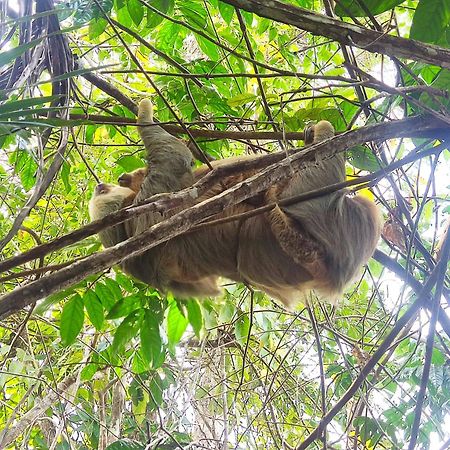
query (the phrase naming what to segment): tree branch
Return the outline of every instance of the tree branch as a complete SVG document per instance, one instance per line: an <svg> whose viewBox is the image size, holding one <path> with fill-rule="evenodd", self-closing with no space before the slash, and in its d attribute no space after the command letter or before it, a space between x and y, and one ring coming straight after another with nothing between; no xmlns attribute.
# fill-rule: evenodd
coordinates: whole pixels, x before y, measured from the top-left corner
<svg viewBox="0 0 450 450"><path fill-rule="evenodd" d="M91 223L62 237L35 247L28 251L0 262L0 273L47 254L58 250L95 234L104 229L145 213L156 212L166 212L172 208L186 207L192 205L193 201L207 191L220 180L228 176L266 168L271 164L275 164L286 157L286 152L276 152L253 159L244 159L219 166L205 176L194 185L184 190L174 193L158 194L149 198L144 201L109 215L102 219ZM380 140L395 137L409 137L422 134L440 136L450 135L450 128L444 124L444 126L436 119L424 117L414 117L388 123L384 123L346 133L359 142L366 142L370 140ZM408 162L413 162L423 156L410 155L384 168L389 171L400 167ZM320 189L324 194L356 184L351 182L346 182L341 186L332 186ZM358 179L357 183L372 181L375 174L367 177ZM288 151L289 155L304 151L304 148Z"/></svg>
<svg viewBox="0 0 450 450"><path fill-rule="evenodd" d="M428 117L417 117L409 119L376 125L370 127L344 133L329 140L319 143L267 167L259 173L249 178L218 195L193 206L153 226L143 233L84 259L4 295L0 300L0 319L44 297L61 290L80 281L90 274L97 273L110 267L127 257L138 255L188 230L203 220L253 196L278 182L291 176L292 169L299 170L309 161L314 161L319 157L329 157L348 148L370 140L387 139L394 137L405 137L411 134L412 130L433 131L439 135L450 136L450 128L435 119Z"/></svg>
<svg viewBox="0 0 450 450"><path fill-rule="evenodd" d="M248 131L249 132L239 131L225 131L189 128L189 133L195 138L218 139L230 139L245 140L249 139L260 140L304 140L304 132L288 132L284 133L280 132ZM70 119L75 120L86 120L93 123L102 124L125 125L136 125L136 119L124 117L87 114L70 114ZM186 130L180 126L172 124L163 123L159 123L155 121L155 125L159 125L172 135L188 134Z"/></svg>
<svg viewBox="0 0 450 450"><path fill-rule="evenodd" d="M291 25L314 34L327 37L346 45L358 47L371 52L375 52L399 58L404 58L424 62L445 68L450 68L450 50L431 44L427 44L414 40L393 36L335 19L298 7L273 0L269 2L265 0L220 0L223 2L272 20Z"/></svg>
<svg viewBox="0 0 450 450"><path fill-rule="evenodd" d="M192 136L196 138L217 139L256 140L304 140L304 132L286 132L246 131L228 131L197 129L190 128L189 131ZM423 138L450 138L450 132L447 124L437 118L433 119L427 115L422 115L391 122L389 123L404 123L405 127L411 124L415 127L408 130L404 130L401 134L392 134L390 138L398 137ZM85 120L89 123L122 125L126 126L131 125L136 125L136 119L123 117L86 114L70 114L70 120ZM165 123L155 123L163 128L172 135L186 134L186 130L179 126ZM384 136L380 133L373 139L383 140ZM378 125L387 126L386 122Z"/></svg>
<svg viewBox="0 0 450 450"><path fill-rule="evenodd" d="M448 260L450 249L450 234L446 239L443 248L442 258L435 267L421 291L417 299L397 321L390 332L362 369L358 376L340 399L322 419L314 431L298 446L296 450L306 450L310 444L320 437L323 429L346 404L353 396L365 381L372 370L391 345L395 338L407 324L410 320L414 318L422 307L432 301L431 294L431 290L439 276L445 269Z"/></svg>

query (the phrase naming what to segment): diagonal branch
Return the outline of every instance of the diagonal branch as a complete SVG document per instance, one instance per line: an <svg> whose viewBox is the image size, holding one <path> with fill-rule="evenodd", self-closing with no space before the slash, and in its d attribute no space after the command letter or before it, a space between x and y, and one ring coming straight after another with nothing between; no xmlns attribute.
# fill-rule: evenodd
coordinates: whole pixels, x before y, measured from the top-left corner
<svg viewBox="0 0 450 450"><path fill-rule="evenodd" d="M35 247L19 255L0 261L0 273L9 270L22 264L75 243L92 235L106 228L128 220L141 214L153 212L163 212L175 208L190 206L195 198L199 197L220 180L229 176L267 168L271 164L275 164L286 157L286 152L278 152L254 158L244 159L219 166L207 174L193 186L175 193L158 194L130 207L122 209L100 220L91 223L62 237ZM388 123L384 123L346 133L355 142L366 142L372 140L381 140L396 137L409 137L422 134L428 134L436 137L450 135L450 128L444 126L437 120L424 117L414 117ZM426 152L417 155L413 154L391 164L383 169L386 173L425 156ZM330 186L331 191L323 188L316 191L324 191L322 195L356 184L352 182L346 182L341 186ZM367 177L358 179L357 183L368 182L379 176L376 172ZM287 152L291 156L300 149ZM347 141L348 146L353 145Z"/></svg>
<svg viewBox="0 0 450 450"><path fill-rule="evenodd" d="M448 261L450 250L450 235L448 235L444 244L441 259L435 267L414 303L409 308L398 320L390 332L363 368L351 385L339 400L322 419L316 429L298 446L296 450L306 450L314 441L320 437L324 428L346 404L363 384L375 366L391 345L395 338L408 323L412 319L417 315L421 307L432 301L431 294L431 290L445 270Z"/></svg>
<svg viewBox="0 0 450 450"><path fill-rule="evenodd" d="M310 32L315 35L325 36L346 45L358 47L368 51L384 54L390 56L424 62L445 68L450 68L450 50L431 44L427 44L414 40L393 36L356 25L340 21L296 6L285 4L275 0L268 1L264 0L220 0L226 3L266 18L294 26L300 29Z"/></svg>
<svg viewBox="0 0 450 450"><path fill-rule="evenodd" d="M18 288L0 299L0 317L4 317L44 297L61 290L82 280L87 276L104 270L128 257L137 255L189 230L195 225L207 218L251 197L274 184L291 176L292 170L299 170L304 167L308 161L314 161L319 157L329 157L348 148L370 140L385 139L397 136L407 136L413 128L436 129L437 124L435 119L420 117L407 120L409 126L405 128L405 121L398 121L385 124L379 124L368 128L344 133L330 140L317 144L267 167L266 169L218 195L193 206L153 226L143 233L84 259L24 286ZM442 132L449 134L449 128L439 122Z"/></svg>

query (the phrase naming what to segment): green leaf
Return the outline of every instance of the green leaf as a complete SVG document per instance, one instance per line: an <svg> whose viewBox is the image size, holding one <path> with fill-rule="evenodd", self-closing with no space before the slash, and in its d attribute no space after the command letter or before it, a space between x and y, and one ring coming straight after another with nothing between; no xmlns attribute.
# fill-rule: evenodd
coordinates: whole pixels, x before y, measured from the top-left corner
<svg viewBox="0 0 450 450"><path fill-rule="evenodd" d="M139 295L130 295L132 296L125 297L118 301L111 309L108 315L107 314L107 319L114 319L126 316L133 311L141 307L142 306Z"/></svg>
<svg viewBox="0 0 450 450"><path fill-rule="evenodd" d="M160 28L159 27L158 37L161 41L160 45L162 50L171 51L172 53L176 41L180 32L180 28L178 25L168 21L162 24Z"/></svg>
<svg viewBox="0 0 450 450"><path fill-rule="evenodd" d="M241 13L245 22L248 27L252 27L253 25L253 13L247 11L241 10Z"/></svg>
<svg viewBox="0 0 450 450"><path fill-rule="evenodd" d="M35 183L35 176L38 166L34 159L28 151L22 149L18 149L11 154L10 161L14 165L16 173L18 173L24 189L27 191L33 187Z"/></svg>
<svg viewBox="0 0 450 450"><path fill-rule="evenodd" d="M219 58L219 53L216 45L214 44L210 41L198 35L195 35L196 40L201 50L213 61L217 61Z"/></svg>
<svg viewBox="0 0 450 450"><path fill-rule="evenodd" d="M121 156L117 161L117 164L123 168L126 172L130 172L142 167L144 167L144 165L141 159L135 156L127 155L123 155L125 156Z"/></svg>
<svg viewBox="0 0 450 450"><path fill-rule="evenodd" d="M160 335L159 326L159 322L154 312L150 310L146 309L144 315L144 319L141 324L140 330L141 350L141 354L145 362L152 368L158 368L163 361L161 361L161 356L163 352L162 340Z"/></svg>
<svg viewBox="0 0 450 450"><path fill-rule="evenodd" d="M362 145L358 145L349 149L347 153L348 159L350 163L353 167L371 172L377 171L381 167L377 159L368 148Z"/></svg>
<svg viewBox="0 0 450 450"><path fill-rule="evenodd" d="M83 300L79 294L75 294L70 300L65 303L61 314L60 331L62 342L65 346L72 344L75 340L82 328L84 316Z"/></svg>
<svg viewBox="0 0 450 450"><path fill-rule="evenodd" d="M155 372L149 384L149 388L151 393L149 400L149 409L154 410L163 404L163 382L157 372Z"/></svg>
<svg viewBox="0 0 450 450"><path fill-rule="evenodd" d="M150 9L147 8L146 13L146 27L149 28L153 28L160 24L164 19L162 16L155 12Z"/></svg>
<svg viewBox="0 0 450 450"><path fill-rule="evenodd" d="M260 18L259 17L257 30L258 34L262 34L266 32L266 30L270 27L272 23L269 19L264 18Z"/></svg>
<svg viewBox="0 0 450 450"><path fill-rule="evenodd" d="M89 290L85 292L83 297L83 301L89 318L91 322L98 331L102 328L104 321L104 315L103 306L95 292L93 290Z"/></svg>
<svg viewBox="0 0 450 450"><path fill-rule="evenodd" d="M168 313L167 318L167 331L169 347L173 352L177 343L178 343L187 327L188 321L181 312L178 307L177 302L173 300L170 304Z"/></svg>
<svg viewBox="0 0 450 450"><path fill-rule="evenodd" d="M443 353L437 348L433 348L432 353L432 364L435 365L441 366L445 364L446 363L446 359Z"/></svg>
<svg viewBox="0 0 450 450"><path fill-rule="evenodd" d="M109 311L115 303L116 301L114 296L109 288L104 284L100 282L97 282L95 286L95 292L106 310Z"/></svg>
<svg viewBox="0 0 450 450"><path fill-rule="evenodd" d="M226 23L229 25L231 22L235 9L234 7L221 1L220 1L218 7L219 5L219 10L220 14Z"/></svg>
<svg viewBox="0 0 450 450"><path fill-rule="evenodd" d="M70 165L66 159L63 163L61 170L61 178L63 182L66 194L67 192L68 194L71 190L70 177Z"/></svg>
<svg viewBox="0 0 450 450"><path fill-rule="evenodd" d="M94 125L87 125L85 128L85 141L90 144L93 143L94 139L94 136L98 126Z"/></svg>
<svg viewBox="0 0 450 450"><path fill-rule="evenodd" d="M130 28L131 27L133 23L133 19L131 18L127 8L125 7L116 10L117 16L117 20L124 26L128 28Z"/></svg>
<svg viewBox="0 0 450 450"><path fill-rule="evenodd" d="M130 293L134 293L134 286L132 280L131 282L131 278L125 275L121 272L117 272L115 275L115 279L121 289L125 290Z"/></svg>
<svg viewBox="0 0 450 450"><path fill-rule="evenodd" d="M0 148L6 148L14 142L16 141L16 135L12 132L14 132L14 127L0 123Z"/></svg>
<svg viewBox="0 0 450 450"><path fill-rule="evenodd" d="M109 278L105 278L105 284L112 294L115 300L116 301L121 300L123 296L120 287L117 282L113 279Z"/></svg>
<svg viewBox="0 0 450 450"><path fill-rule="evenodd" d="M116 352L120 352L124 348L125 344L129 342L132 338L136 336L139 328L139 322L140 316L139 311L133 311L123 320L116 330L113 340L112 346L112 350Z"/></svg>
<svg viewBox="0 0 450 450"><path fill-rule="evenodd" d="M373 442L377 442L382 436L382 432L379 424L377 420L371 418L366 416L362 417L356 417L353 421L353 426L358 427L360 432L359 437L363 443Z"/></svg>
<svg viewBox="0 0 450 450"><path fill-rule="evenodd" d="M19 120L23 120L24 117L27 121L32 121L36 120L41 121L40 119L34 119L35 116L44 116L50 112L59 111L62 108L52 107L48 108L44 107L42 108L27 109L20 111L15 111L4 114L0 114L0 120L5 123L8 123L8 119L13 119L19 118ZM15 120L11 120L12 123ZM46 118L42 120L47 120Z"/></svg>
<svg viewBox="0 0 450 450"><path fill-rule="evenodd" d="M445 29L450 23L450 2L447 0L420 0L415 11L412 22L410 33L410 38L419 40L423 42L432 43L437 43L441 37Z"/></svg>
<svg viewBox="0 0 450 450"><path fill-rule="evenodd" d="M80 26L77 25L70 27L49 33L44 36L30 41L24 44L16 46L10 50L0 52L0 67L8 64L23 55L27 51L33 48L43 40L53 36L69 33L76 30L80 28Z"/></svg>
<svg viewBox="0 0 450 450"><path fill-rule="evenodd" d="M25 110L30 107L38 105L42 105L46 103L51 103L61 97L57 95L52 96L46 96L31 98L20 100L16 100L5 103L2 105L0 105L0 115L4 115L4 114L17 111L26 112Z"/></svg>
<svg viewBox="0 0 450 450"><path fill-rule="evenodd" d="M34 313L42 315L53 305L61 301L66 299L72 295L75 291L73 286L67 289L57 292L47 297L43 300L37 304L36 308L34 309Z"/></svg>
<svg viewBox="0 0 450 450"><path fill-rule="evenodd" d="M127 0L113 0L114 8L116 10L118 10L124 7L125 5L125 1Z"/></svg>
<svg viewBox="0 0 450 450"><path fill-rule="evenodd" d="M66 4L71 6L73 11L75 11L74 19L76 24L83 25L87 23L92 19L96 19L105 14L109 15L112 8L112 0L97 0L94 2L87 0L77 0Z"/></svg>
<svg viewBox="0 0 450 450"><path fill-rule="evenodd" d="M197 337L200 337L200 333L203 328L203 317L201 308L198 301L193 299L187 301L186 305L188 316L188 320L194 331Z"/></svg>
<svg viewBox="0 0 450 450"><path fill-rule="evenodd" d="M227 100L227 104L232 107L234 107L241 106L254 101L257 99L257 96L254 94L248 92L246 93L242 93L230 98Z"/></svg>
<svg viewBox="0 0 450 450"><path fill-rule="evenodd" d="M99 367L98 364L94 363L89 363L82 369L81 374L81 380L86 381L91 380L97 371Z"/></svg>
<svg viewBox="0 0 450 450"><path fill-rule="evenodd" d="M147 2L156 9L167 15L171 15L174 7L174 0L147 0ZM148 8L147 11L147 19L146 26L149 28L153 28L160 24L164 19L162 16Z"/></svg>
<svg viewBox="0 0 450 450"><path fill-rule="evenodd" d="M269 30L268 39L269 43L270 42L274 41L278 34L278 28L275 26L271 26Z"/></svg>
<svg viewBox="0 0 450 450"><path fill-rule="evenodd" d="M240 318L236 321L235 326L235 331L236 339L241 346L245 346L247 341L250 330L250 322L248 316L244 314L242 314Z"/></svg>
<svg viewBox="0 0 450 450"><path fill-rule="evenodd" d="M227 322L231 321L236 313L236 306L234 302L229 299L227 299L225 303L221 305L219 320L222 322Z"/></svg>
<svg viewBox="0 0 450 450"><path fill-rule="evenodd" d="M3 51L0 54L0 67L6 65L20 57L27 51L35 47L38 43L47 38L47 35L45 38L43 37L36 39L21 45L19 45L9 50Z"/></svg>
<svg viewBox="0 0 450 450"><path fill-rule="evenodd" d="M138 26L141 22L143 18L144 14L144 8L142 4L139 0L127 0L127 3L126 3L129 14L135 24Z"/></svg>
<svg viewBox="0 0 450 450"><path fill-rule="evenodd" d="M133 357L131 370L135 373L140 374L148 371L148 363L145 362L143 357L142 355L142 351L140 348L140 351L135 352Z"/></svg>
<svg viewBox="0 0 450 450"><path fill-rule="evenodd" d="M182 2L179 6L180 11L187 21L189 23L203 30L207 27L207 17L205 9L199 5L189 0Z"/></svg>
<svg viewBox="0 0 450 450"><path fill-rule="evenodd" d="M365 9L361 7L360 3L356 1L352 0L340 0L336 5L335 11L338 16L345 17L367 17L368 15ZM364 4L372 15L377 15L389 10L400 4L406 0L364 0Z"/></svg>
<svg viewBox="0 0 450 450"><path fill-rule="evenodd" d="M99 18L91 20L89 24L89 37L90 39L94 39L101 35L105 30L108 23L106 19L99 17Z"/></svg>
<svg viewBox="0 0 450 450"><path fill-rule="evenodd" d="M143 450L146 448L145 444L142 444L137 441L129 439L124 438L114 442L106 447L106 450Z"/></svg>
<svg viewBox="0 0 450 450"><path fill-rule="evenodd" d="M33 20L43 18L53 15L57 12L59 17L60 14L71 14L74 10L71 8L60 8L55 5L55 9L53 9L38 13L25 15L21 17L15 17L12 19L3 21L3 26L17 26L17 25L25 22L29 23L31 18Z"/></svg>

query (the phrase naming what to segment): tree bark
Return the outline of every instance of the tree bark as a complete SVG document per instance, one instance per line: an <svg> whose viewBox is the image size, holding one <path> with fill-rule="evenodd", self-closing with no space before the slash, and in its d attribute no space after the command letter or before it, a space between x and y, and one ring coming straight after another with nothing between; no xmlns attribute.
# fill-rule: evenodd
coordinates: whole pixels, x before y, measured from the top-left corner
<svg viewBox="0 0 450 450"><path fill-rule="evenodd" d="M130 256L135 256L168 240L187 231L195 225L213 215L222 212L227 208L245 200L268 188L274 184L291 176L292 170L301 170L308 161L315 161L319 157L330 156L362 143L372 140L381 140L397 137L406 137L420 130L438 135L449 136L450 129L447 125L431 117L417 117L409 119L380 124L344 133L329 140L309 147L300 152L271 165L257 174L218 195L191 207L153 226L147 231L131 238L101 252L92 255L31 283L20 287L0 298L0 318L5 317L36 301L70 286L82 280L87 276L104 270Z"/></svg>
<svg viewBox="0 0 450 450"><path fill-rule="evenodd" d="M272 20L291 25L316 35L327 37L345 45L357 47L369 51L399 58L404 58L424 62L445 68L450 68L450 50L434 45L390 35L328 17L302 8L272 0L221 0L223 2Z"/></svg>

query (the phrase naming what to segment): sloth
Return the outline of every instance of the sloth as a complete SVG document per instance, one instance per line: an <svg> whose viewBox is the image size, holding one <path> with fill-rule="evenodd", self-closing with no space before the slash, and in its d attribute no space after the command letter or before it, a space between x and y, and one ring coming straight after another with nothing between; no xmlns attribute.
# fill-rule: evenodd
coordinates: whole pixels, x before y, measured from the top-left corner
<svg viewBox="0 0 450 450"><path fill-rule="evenodd" d="M247 283L282 301L288 308L313 289L322 297L333 300L341 296L345 286L354 279L373 253L381 232L380 214L374 203L362 196L350 196L348 190L341 190L318 198L284 206L277 206L269 211L255 216L214 225L173 238L136 256L130 256L122 261L121 267L126 273L164 292L169 291L180 298L213 296L219 294L218 281L220 277ZM138 130L147 152L147 167L121 176L118 185L100 183L95 189L89 205L91 220L100 219L124 207L144 200L158 193L176 192L190 186L209 170L203 166L193 171L193 156L185 144L154 123L152 105L149 100L142 100L139 106L138 117ZM272 203L332 184L345 181L345 156L340 153L297 172L288 179L273 186L258 196L259 205ZM163 219L162 214L151 212L101 231L98 235L104 247L109 247L141 233ZM334 136L334 127L327 121L321 121L310 129L306 142L318 143ZM223 211L219 217L226 217L253 210L256 206L253 201L245 201ZM225 189L233 182L240 181L239 177L224 179L199 201ZM241 174L241 179L254 173ZM212 164L223 164L226 159Z"/></svg>

